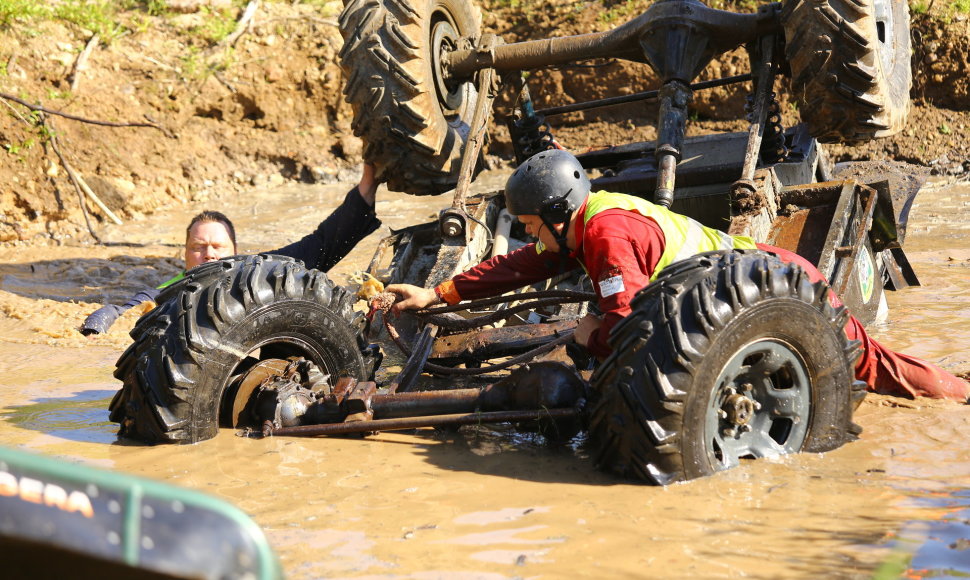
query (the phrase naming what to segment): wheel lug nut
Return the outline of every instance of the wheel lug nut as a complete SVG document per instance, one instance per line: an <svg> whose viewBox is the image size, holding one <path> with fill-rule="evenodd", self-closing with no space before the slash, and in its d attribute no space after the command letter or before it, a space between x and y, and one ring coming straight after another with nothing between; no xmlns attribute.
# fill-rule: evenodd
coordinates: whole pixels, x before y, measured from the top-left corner
<svg viewBox="0 0 970 580"><path fill-rule="evenodd" d="M721 419L725 419L728 417L728 413L724 410L722 409L718 411L718 414Z"/></svg>
<svg viewBox="0 0 970 580"><path fill-rule="evenodd" d="M745 383L741 385L741 387L742 391L747 392L751 391L753 389L753 385L750 383Z"/></svg>
<svg viewBox="0 0 970 580"><path fill-rule="evenodd" d="M753 401L753 406L755 410L760 410L762 407L761 403L760 403L757 401Z"/></svg>
<svg viewBox="0 0 970 580"><path fill-rule="evenodd" d="M750 425L745 424L745 425L740 426L740 428L739 428L742 433L746 433L751 431L752 430Z"/></svg>
<svg viewBox="0 0 970 580"><path fill-rule="evenodd" d="M736 430L732 428L728 428L723 431L724 435L728 437L735 437L737 433L736 434Z"/></svg>

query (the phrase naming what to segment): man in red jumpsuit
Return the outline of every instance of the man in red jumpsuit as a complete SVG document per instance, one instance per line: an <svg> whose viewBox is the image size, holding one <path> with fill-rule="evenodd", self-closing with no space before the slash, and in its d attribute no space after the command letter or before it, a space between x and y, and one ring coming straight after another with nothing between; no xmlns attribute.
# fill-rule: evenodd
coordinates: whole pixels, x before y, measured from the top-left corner
<svg viewBox="0 0 970 580"><path fill-rule="evenodd" d="M812 263L788 250L757 243L742 235L733 237L634 196L604 192L590 193L590 182L578 159L562 149L537 153L521 165L508 180L505 191L507 208L538 241L505 255L496 256L430 290L402 283L386 288L400 298L393 308L397 311L423 308L443 301L454 305L463 300L490 297L550 278L564 271L584 266L594 286L602 316L588 315L579 321L573 338L601 360L612 351L606 341L613 326L631 312L630 301L669 264L704 251L723 249L759 249L776 255L783 261L800 265L815 282L823 277ZM849 339L862 341L862 355L856 366L856 376L874 392L907 397L923 396L968 401L970 384L928 362L887 349L868 336L858 319L851 317L844 330Z"/></svg>

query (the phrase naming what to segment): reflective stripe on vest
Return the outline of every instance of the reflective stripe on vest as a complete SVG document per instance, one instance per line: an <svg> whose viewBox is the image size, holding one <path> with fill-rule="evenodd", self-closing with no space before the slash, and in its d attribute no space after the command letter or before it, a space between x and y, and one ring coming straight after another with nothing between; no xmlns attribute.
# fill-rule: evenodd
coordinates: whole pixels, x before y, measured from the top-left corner
<svg viewBox="0 0 970 580"><path fill-rule="evenodd" d="M659 226L665 236L665 247L650 279L654 281L663 269L673 263L703 252L724 249L755 249L756 245L752 238L744 236L731 236L716 229L707 227L689 217L676 213L638 197L624 194L600 191L589 194L584 217L584 227L595 214L611 209L620 209L634 212L654 220Z"/></svg>
<svg viewBox="0 0 970 580"><path fill-rule="evenodd" d="M181 280L186 277L186 272L182 271L177 275L170 279L164 282L160 285L155 288L160 290L165 288Z"/></svg>

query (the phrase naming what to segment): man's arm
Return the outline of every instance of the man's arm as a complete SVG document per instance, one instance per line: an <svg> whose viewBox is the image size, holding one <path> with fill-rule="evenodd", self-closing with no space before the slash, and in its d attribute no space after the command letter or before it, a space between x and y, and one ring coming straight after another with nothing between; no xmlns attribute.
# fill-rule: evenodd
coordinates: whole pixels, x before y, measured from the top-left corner
<svg viewBox="0 0 970 580"><path fill-rule="evenodd" d="M154 302L161 290L152 288L140 291L136 294L123 305L106 305L89 315L82 324L80 331L83 335L102 334L107 332L111 326L123 313L132 308L146 302Z"/></svg>
<svg viewBox="0 0 970 580"><path fill-rule="evenodd" d="M530 244L506 254L493 257L454 277L450 281L439 285L438 289L445 301L451 304L464 300L470 300L494 296L548 279L565 271L570 271L579 267L579 262L572 258L566 258L564 263L562 254L548 250L539 253L535 244Z"/></svg>
<svg viewBox="0 0 970 580"><path fill-rule="evenodd" d="M433 289L425 289L405 284L388 285L387 291L398 295L402 300L393 306L395 311L419 309L443 301L453 305L465 300L496 296L552 277L561 272L562 260L560 253L548 251L538 253L534 244L530 244L515 251L489 259L441 284ZM566 258L566 271L574 269L579 265L575 259Z"/></svg>
<svg viewBox="0 0 970 580"><path fill-rule="evenodd" d="M374 211L375 193L378 184L374 178L372 166L365 165L363 176L359 185L348 192L342 204L338 207L318 226L315 231L296 242L270 252L294 258L303 261L305 266L327 272L354 248L358 242L377 229L381 224Z"/></svg>

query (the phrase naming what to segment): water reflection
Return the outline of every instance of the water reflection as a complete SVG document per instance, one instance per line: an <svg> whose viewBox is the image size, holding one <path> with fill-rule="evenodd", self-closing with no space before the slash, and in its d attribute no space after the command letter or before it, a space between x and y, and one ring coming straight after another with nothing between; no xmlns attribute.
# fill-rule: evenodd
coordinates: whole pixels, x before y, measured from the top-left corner
<svg viewBox="0 0 970 580"><path fill-rule="evenodd" d="M103 391L98 390L76 392L72 397L56 398L40 398L27 405L13 405L0 412L0 419L7 421L17 427L36 431L67 440L80 442L110 444L116 441L117 424L109 422L107 407L115 391Z"/></svg>

